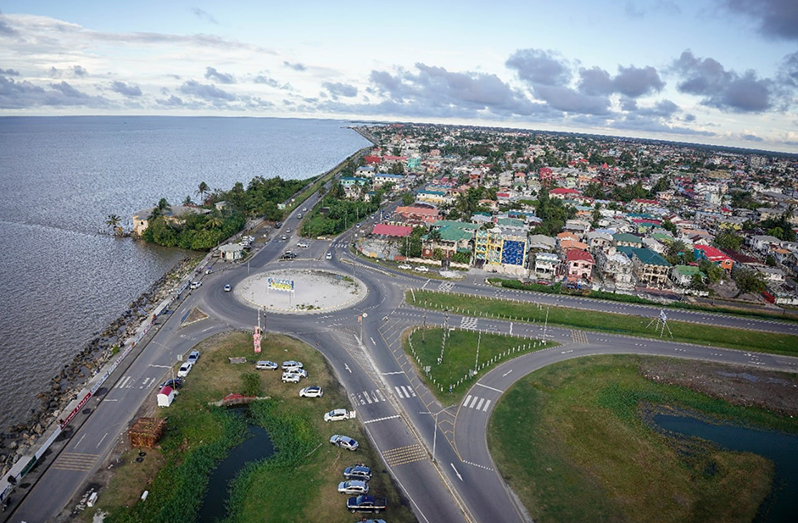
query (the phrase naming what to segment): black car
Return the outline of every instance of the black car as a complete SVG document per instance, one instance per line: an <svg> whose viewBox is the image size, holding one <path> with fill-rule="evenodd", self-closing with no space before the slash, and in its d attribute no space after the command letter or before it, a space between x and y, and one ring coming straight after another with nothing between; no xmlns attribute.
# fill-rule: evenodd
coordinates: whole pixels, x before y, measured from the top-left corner
<svg viewBox="0 0 798 523"><path fill-rule="evenodd" d="M297 257L297 254L290 251L286 252L281 256L281 259L285 260L289 260L293 259Z"/></svg>
<svg viewBox="0 0 798 523"><path fill-rule="evenodd" d="M161 388L165 386L168 386L174 389L178 389L182 387L183 383L183 379L181 378L176 378L165 381L158 386Z"/></svg>
<svg viewBox="0 0 798 523"><path fill-rule="evenodd" d="M282 222L276 222L275 227L274 225L275 229L280 229L282 226Z"/></svg>

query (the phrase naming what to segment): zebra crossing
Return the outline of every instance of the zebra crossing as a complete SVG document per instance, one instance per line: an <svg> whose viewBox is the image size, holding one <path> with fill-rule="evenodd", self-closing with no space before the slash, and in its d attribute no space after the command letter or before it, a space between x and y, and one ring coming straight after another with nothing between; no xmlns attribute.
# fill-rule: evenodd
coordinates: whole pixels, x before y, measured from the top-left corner
<svg viewBox="0 0 798 523"><path fill-rule="evenodd" d="M395 386L394 388L396 391L397 396L404 399L408 399L412 397L416 397L416 394L412 387L406 386Z"/></svg>
<svg viewBox="0 0 798 523"><path fill-rule="evenodd" d="M438 287L438 291L443 292L447 292L451 291L455 284L454 282L450 281L442 281Z"/></svg>
<svg viewBox="0 0 798 523"><path fill-rule="evenodd" d="M462 407L473 409L478 411L487 412L491 404L492 400L484 398L477 396L468 395L463 403Z"/></svg>
<svg viewBox="0 0 798 523"><path fill-rule="evenodd" d="M387 400L383 393L379 388L374 390L368 390L355 393L351 393L350 396L355 404L364 405L375 403L383 402L387 401Z"/></svg>
<svg viewBox="0 0 798 523"><path fill-rule="evenodd" d="M99 456L99 455L83 453L67 452L63 452L56 460L52 466L53 469L79 472L90 472L93 468Z"/></svg>
<svg viewBox="0 0 798 523"><path fill-rule="evenodd" d="M460 328L466 330L476 330L478 325L478 318L474 317L463 316L461 319L461 323Z"/></svg>
<svg viewBox="0 0 798 523"><path fill-rule="evenodd" d="M134 388L137 384L139 389L155 385L156 378L144 378L141 382L141 384L138 384L138 379L132 376L128 375L122 378L115 384L113 388L122 389L127 389Z"/></svg>
<svg viewBox="0 0 798 523"><path fill-rule="evenodd" d="M578 343L582 343L587 344L589 343L587 333L581 330L572 330L571 333L573 342Z"/></svg>

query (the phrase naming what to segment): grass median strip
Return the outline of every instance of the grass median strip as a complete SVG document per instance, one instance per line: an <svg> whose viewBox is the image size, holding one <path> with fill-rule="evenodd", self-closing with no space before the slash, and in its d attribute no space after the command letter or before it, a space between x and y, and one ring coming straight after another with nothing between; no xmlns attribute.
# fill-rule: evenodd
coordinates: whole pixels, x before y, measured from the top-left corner
<svg viewBox="0 0 798 523"><path fill-rule="evenodd" d="M693 390L644 378L643 370L650 361L666 364L669 359L632 356L598 356L558 363L530 374L509 389L496 406L488 427L488 441L498 468L536 521L565 523L587 521L752 521L770 489L774 471L773 463L757 454L727 451L702 440L675 438L652 427L647 414L660 411L672 413L687 412L721 423L728 422L795 432L798 428L796 421L761 408L736 406Z"/></svg>
<svg viewBox="0 0 798 523"><path fill-rule="evenodd" d="M302 361L309 376L297 384L281 383L281 371L254 371L251 363L234 365L229 363L229 357L252 357L252 337L250 333L234 332L212 337L196 346L203 353L171 407L157 411L157 416L168 416L167 431L157 449L149 449L143 463L128 461L119 469L107 489L100 491L98 508L109 514L105 522L196 521L207 488L209 475L230 451L247 437L246 421L266 428L276 453L265 459L248 462L229 485L229 492L214 493L214 502L227 504L225 523L246 523L258 521L351 522L352 516L345 507L347 497L337 492L343 468L363 461L375 471L369 486L374 494L388 499L390 521L406 522L415 521L357 420L324 423L323 414L335 408L351 408L346 392L337 382L323 357L312 347L287 337L270 334L264 337L262 358L280 362L284 360ZM246 391L269 398L249 403L247 418L208 404L232 392L242 392ZM333 434L344 434L357 440L361 447L355 452L331 446L328 441ZM322 398L299 398L299 389L309 385L320 385L325 392ZM150 492L145 503L137 499L145 489ZM82 521L91 521L94 512L86 510ZM163 464L153 477L152 463ZM146 464L148 475L135 473Z"/></svg>
<svg viewBox="0 0 798 523"><path fill-rule="evenodd" d="M651 338L660 338L659 333L649 326L651 319L638 316L590 311L564 307L545 307L535 303L429 291L406 292L406 303L424 308L444 310L469 316L485 317L515 321L543 323L548 318L548 324L580 329ZM798 336L740 329L669 320L668 325L675 341L794 356L798 355Z"/></svg>
<svg viewBox="0 0 798 523"><path fill-rule="evenodd" d="M481 375L507 360L531 351L539 350L558 345L557 343L517 337L455 329L449 331L444 342L442 328L419 328L407 333L403 340L406 353L415 361L427 386L441 402L448 405L459 403L466 392Z"/></svg>

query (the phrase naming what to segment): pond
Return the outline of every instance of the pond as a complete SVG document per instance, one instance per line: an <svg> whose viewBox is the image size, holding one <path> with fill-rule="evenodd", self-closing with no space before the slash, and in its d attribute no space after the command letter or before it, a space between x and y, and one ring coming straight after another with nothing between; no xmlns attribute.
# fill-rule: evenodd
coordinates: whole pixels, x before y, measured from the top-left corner
<svg viewBox="0 0 798 523"><path fill-rule="evenodd" d="M229 455L221 462L212 473L210 477L207 491L199 511L198 523L211 523L222 520L227 514L226 504L230 482L247 463L264 459L269 457L275 452L267 431L263 427L251 423L247 420L250 437L230 451Z"/></svg>
<svg viewBox="0 0 798 523"><path fill-rule="evenodd" d="M794 522L798 508L798 499L795 495L798 489L798 436L771 431L753 429L731 425L715 425L690 417L659 414L654 416L653 421L661 428L684 435L696 437L713 442L722 447L733 451L748 452L760 455L775 463L775 472L770 492L759 508L755 522L766 523Z"/></svg>

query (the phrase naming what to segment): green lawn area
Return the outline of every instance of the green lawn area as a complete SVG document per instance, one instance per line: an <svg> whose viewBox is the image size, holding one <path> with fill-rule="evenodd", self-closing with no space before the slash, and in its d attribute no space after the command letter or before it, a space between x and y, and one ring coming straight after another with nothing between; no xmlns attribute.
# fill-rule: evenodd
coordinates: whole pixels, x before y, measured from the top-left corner
<svg viewBox="0 0 798 523"><path fill-rule="evenodd" d="M590 311L564 307L543 307L531 302L486 298L469 295L423 291L408 292L405 298L408 304L431 309L447 309L459 314L527 322L544 322L548 311L548 324L581 329L644 337L659 338L653 327L648 327L651 319L638 316ZM798 354L798 336L722 327L668 320L675 341L794 356Z"/></svg>
<svg viewBox="0 0 798 523"><path fill-rule="evenodd" d="M158 416L168 416L168 430L157 449L148 449L148 456L142 464L129 461L119 469L108 488L100 493L98 508L109 513L106 522L195 521L206 489L209 474L230 449L247 436L243 417L207 404L232 392L257 391L270 398L249 404L250 418L267 429L277 452L272 457L245 466L231 486L226 523L273 521L332 522L351 523L353 516L345 509L346 497L336 491L344 468L358 462L364 462L375 470L369 486L374 494L388 498L390 521L410 522L415 520L356 420L326 423L322 419L324 413L335 408L351 408L345 390L338 384L324 359L315 349L293 339L266 333L261 358L280 362L291 359L302 361L310 377L298 384L282 384L280 371L255 371L252 363L233 365L228 363L228 357L243 356L253 359L251 333L234 332L212 337L196 346L203 353L172 406L157 412ZM331 446L327 441L335 433L352 436L361 444L356 453ZM325 389L323 398L299 398L299 389L309 385L320 385ZM144 489L151 491L146 502L139 502L138 497ZM91 521L92 511L85 511L84 521ZM219 503L227 498L227 494L219 494ZM137 470L147 464L146 474Z"/></svg>
<svg viewBox="0 0 798 523"><path fill-rule="evenodd" d="M557 345L557 343L494 334L476 333L472 331L458 329L449 331L444 348L444 355L440 364L438 363L443 343L443 328L428 328L414 331L404 338L403 343L406 352L419 368L419 372L428 387L444 405L459 403L465 393L481 375L505 361L531 351L539 350ZM472 377L469 372L477 369L477 374ZM426 366L430 367L430 373L423 371ZM452 391L448 392L451 384Z"/></svg>
<svg viewBox="0 0 798 523"><path fill-rule="evenodd" d="M643 411L656 407L684 409L714 419L798 431L798 422L757 408L738 407L685 388L647 380L641 374L639 368L644 358L636 356L602 356L577 359L552 365L531 374L514 385L500 400L489 423L488 442L499 470L536 521L557 523L595 521L665 522L752 521L760 503L769 491L774 468L771 462L758 455L726 451L695 441L676 440L652 429L643 419Z"/></svg>

